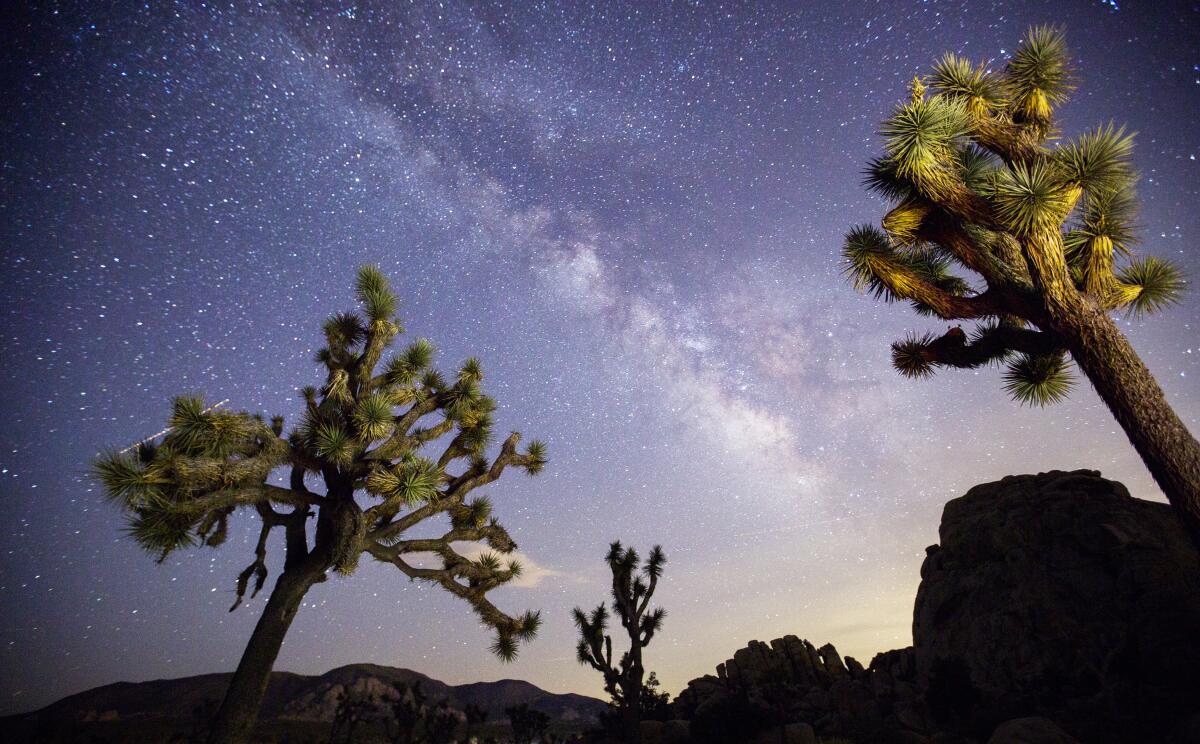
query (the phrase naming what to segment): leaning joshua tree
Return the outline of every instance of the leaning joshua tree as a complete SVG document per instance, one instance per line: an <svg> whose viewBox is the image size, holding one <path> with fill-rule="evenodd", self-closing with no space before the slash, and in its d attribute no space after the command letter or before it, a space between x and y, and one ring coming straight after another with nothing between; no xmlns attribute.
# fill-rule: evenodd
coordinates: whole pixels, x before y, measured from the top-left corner
<svg viewBox="0 0 1200 744"><path fill-rule="evenodd" d="M612 543L606 559L612 574L612 607L629 637L630 647L621 657L617 665L613 664L612 637L606 633L609 616L608 608L602 603L589 613L577 607L572 612L581 637L577 646L577 658L580 663L592 667L603 675L606 692L610 695L620 717L624 742L640 742L640 722L644 684L643 650L660 628L666 613L661 606L648 613L647 609L667 560L660 546L654 546L643 567L634 548L624 549L619 541Z"/></svg>
<svg viewBox="0 0 1200 744"><path fill-rule="evenodd" d="M174 550L197 543L215 547L226 540L229 519L240 509L253 510L262 521L253 561L237 579L235 610L253 578L253 598L267 579L267 539L274 528L283 528L286 548L282 569L228 688L211 733L209 742L245 741L253 727L271 669L287 631L307 591L331 572L352 574L362 553L397 567L408 578L432 582L468 602L482 621L497 633L491 650L506 661L515 657L518 641L531 639L539 628L539 613L508 616L489 601L486 593L520 575L520 563L499 558L517 548L507 531L492 517L489 499L471 493L499 478L510 465L535 475L545 464L544 444L534 441L521 451L519 434L508 435L493 459L486 457L496 403L482 392L480 362L469 358L449 381L432 367L433 346L419 339L378 369L385 352L402 330L394 316L396 300L380 270L368 266L357 273L356 293L362 312L333 315L324 325L326 344L316 356L326 375L323 387L302 390L304 410L300 425L285 438L281 416L266 423L258 416L208 409L196 398L177 398L166 433L158 443L141 442L132 454L115 453L101 458L94 467L109 496L126 510L131 537L162 560ZM462 555L456 543L484 543L491 549L473 559ZM416 527L438 523L438 534L419 538L410 534ZM287 486L267 482L281 468L288 474ZM432 555L435 565L422 565L419 554ZM427 445L442 451L424 455Z"/></svg>
<svg viewBox="0 0 1200 744"><path fill-rule="evenodd" d="M938 367L975 368L994 363L1006 364L1006 389L1019 401L1042 406L1063 399L1072 383L1068 357L1082 370L1123 428L1194 540L1200 547L1200 445L1168 404L1165 395L1109 314L1120 309L1138 315L1159 311L1176 300L1185 283L1176 267L1158 258L1133 258L1136 177L1130 162L1132 135L1111 124L1060 141L1053 115L1073 86L1062 32L1044 26L1031 30L1000 72L948 53L935 65L929 79L912 81L910 99L899 104L881 127L886 149L867 169L867 185L894 203L879 229L866 225L850 230L843 250L847 272L855 285L889 301L906 299L918 313L950 321L976 321L972 333L955 326L942 334L912 335L893 344L894 366L907 377L928 378Z"/></svg>

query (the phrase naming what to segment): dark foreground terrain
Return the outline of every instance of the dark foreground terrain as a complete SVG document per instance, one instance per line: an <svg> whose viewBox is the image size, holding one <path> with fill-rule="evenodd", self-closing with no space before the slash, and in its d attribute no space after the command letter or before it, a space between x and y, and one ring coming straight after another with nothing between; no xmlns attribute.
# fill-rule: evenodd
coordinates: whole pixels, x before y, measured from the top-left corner
<svg viewBox="0 0 1200 744"><path fill-rule="evenodd" d="M419 683L429 705L445 699L457 712L472 704L488 711L487 721L477 732L501 735L507 730L504 709L523 704L550 717L553 731L564 733L590 728L607 706L602 701L580 695L549 693L525 681L505 680L452 686L410 670L367 664L358 664L337 668L317 677L275 671L268 688L257 733L263 741L326 742L332 737L340 696L346 693L358 699L374 699L386 702L398 685ZM0 719L0 742L178 742L203 741L204 723L218 704L231 675L213 674L183 678L132 683L120 682L72 695L36 712ZM382 739L382 725L368 721L355 727L354 740Z"/></svg>
<svg viewBox="0 0 1200 744"><path fill-rule="evenodd" d="M741 647L711 675L692 680L670 707L670 721L643 721L643 744L846 744L1200 744L1200 557L1168 505L1131 498L1125 487L1090 470L1015 476L978 486L946 505L939 530L940 543L928 548L914 605L913 646L877 654L868 665L794 636ZM450 686L409 670L357 664L312 677L276 672L268 691L257 739L272 742L381 741L382 721L368 721L349 736L334 736L342 696L387 702L398 687L419 682L430 705L443 698L459 713L470 703L489 711L488 725L471 729L472 735L509 740L505 709L523 703L551 718L551 732L562 735L592 729L607 706L601 701L577 695L554 695L520 680ZM175 680L115 684L72 696L35 713L0 720L0 741L202 742L203 729L230 676L221 674Z"/></svg>

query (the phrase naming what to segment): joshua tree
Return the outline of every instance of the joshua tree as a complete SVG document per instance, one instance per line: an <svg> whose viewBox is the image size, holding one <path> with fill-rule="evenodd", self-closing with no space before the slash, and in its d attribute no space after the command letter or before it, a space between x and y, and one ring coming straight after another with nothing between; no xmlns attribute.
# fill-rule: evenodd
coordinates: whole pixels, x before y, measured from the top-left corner
<svg viewBox="0 0 1200 744"><path fill-rule="evenodd" d="M907 300L918 313L948 321L976 321L971 334L955 325L943 334L910 335L892 345L894 366L907 377L926 378L940 367L975 368L994 363L1006 363L1005 388L1018 401L1039 406L1064 399L1072 383L1067 356L1079 366L1117 419L1195 541L1200 547L1200 446L1168 404L1163 392L1109 314L1121 308L1137 316L1157 311L1175 302L1185 283L1176 267L1158 258L1133 258L1136 177L1130 162L1133 136L1111 123L1058 143L1053 112L1074 86L1062 31L1040 26L1031 30L1000 72L949 53L934 65L930 78L913 80L910 99L899 104L881 128L886 151L867 167L866 184L894 203L878 228L863 225L849 231L843 251L847 273L855 285L887 301ZM956 275L956 270L970 271L971 280Z"/></svg>
<svg viewBox="0 0 1200 744"><path fill-rule="evenodd" d="M482 621L497 633L491 650L504 660L514 659L519 641L533 638L541 621L537 612L510 617L487 600L487 592L520 575L521 565L498 557L517 549L507 531L492 516L488 498L467 495L499 478L510 465L535 475L546 463L544 444L535 441L519 451L520 434L508 435L493 460L486 457L496 403L482 392L480 362L469 358L449 381L432 367L433 346L419 339L377 371L384 353L402 331L394 315L396 301L383 274L373 266L359 270L355 289L362 312L335 314L323 325L326 344L315 357L326 373L324 386L301 391L305 411L299 426L285 439L282 416L265 423L259 416L207 409L199 398L178 397L162 441L140 443L131 454L114 453L99 459L94 467L109 496L127 512L131 537L162 561L171 551L197 543L216 547L226 539L229 518L239 509L250 508L262 519L253 562L238 577L233 611L240 604L252 577L254 597L266 581L268 535L281 526L287 539L284 565L229 686L210 735L210 742L244 741L252 729L277 652L305 594L331 570L346 576L353 572L362 552L397 567L406 577L433 582L468 602ZM411 537L411 530L442 515L449 516L449 529L433 537ZM455 543L485 542L491 550L472 560L457 552ZM430 568L413 561L413 554L432 554L441 564ZM270 475L285 467L290 476L285 487L268 482ZM438 456L422 454L437 441L446 444ZM310 537L306 524L315 515L315 529ZM309 477L324 487L310 491Z"/></svg>
<svg viewBox="0 0 1200 744"><path fill-rule="evenodd" d="M630 647L621 657L618 665L613 666L612 637L606 633L609 616L608 608L602 603L589 613L577 607L572 612L581 636L577 646L577 658L580 663L592 667L603 675L605 687L621 717L624 740L635 744L640 741L640 718L643 695L643 650L660 628L666 613L661 607L646 613L666 561L661 546L654 546L643 567L634 548L625 549L619 541L612 543L606 559L612 574L612 607L629 637Z"/></svg>

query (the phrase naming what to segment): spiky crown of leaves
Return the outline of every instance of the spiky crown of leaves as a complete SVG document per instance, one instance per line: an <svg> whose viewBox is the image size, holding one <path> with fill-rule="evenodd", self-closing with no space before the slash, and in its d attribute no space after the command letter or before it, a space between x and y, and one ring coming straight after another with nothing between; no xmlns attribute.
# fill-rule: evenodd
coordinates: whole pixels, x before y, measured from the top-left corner
<svg viewBox="0 0 1200 744"><path fill-rule="evenodd" d="M869 225L852 228L842 250L846 275L856 287L886 301L907 300L918 313L948 320L978 320L975 334L913 335L892 346L896 369L909 376L928 377L939 366L971 367L1007 362L1006 389L1019 401L1040 406L1063 399L1072 381L1064 350L1023 331L1034 321L999 300L1033 290L1025 258L1032 251L1055 251L1067 267L1075 290L1107 310L1122 308L1136 316L1156 312L1174 303L1186 284L1178 269L1163 259L1131 257L1136 238L1136 174L1131 163L1133 135L1111 122L1050 147L1057 135L1053 110L1066 100L1075 83L1062 29L1042 25L1031 30L1001 70L948 53L936 63L927 80L914 79L910 94L881 126L886 153L870 162L865 175L866 187L894 203L879 229Z"/></svg>
<svg viewBox="0 0 1200 744"><path fill-rule="evenodd" d="M517 640L533 637L541 621L536 612L510 619L483 599L484 593L521 575L519 561L501 562L495 554L510 554L517 546L493 515L490 501L484 496L465 498L473 490L496 479L509 464L536 475L547 464L545 443L534 440L521 451L519 434L510 434L496 459L488 460L487 449L493 439L495 400L483 393L481 361L470 357L449 380L433 367L434 347L427 339L417 339L381 366L382 357L403 330L395 315L397 301L380 269L369 265L359 270L354 287L360 311L334 314L322 325L326 344L315 356L325 370L325 384L300 390L305 409L299 425L284 439L282 416L265 423L261 416L207 409L198 396L175 399L168 430L161 442L138 445L132 452L108 452L93 467L108 496L126 510L131 537L162 560L174 550L200 542L213 547L226 540L229 516L241 506L255 506L264 517L264 534L285 517L274 512L274 504L305 511L364 494L374 503L360 513L360 530L335 554L333 568L350 573L362 551L397 565L410 576L434 581L471 602L484 621L499 632L493 651L506 660L515 657ZM450 516L451 532L437 539L405 540L408 529L443 512ZM442 569L423 569L404 563L404 553L433 552L442 558ZM493 551L471 561L452 548L452 542L481 541ZM303 479L307 473L323 477L331 491L323 496L310 493ZM267 483L274 470L291 466L291 487ZM255 591L267 574L261 558L251 568L261 570ZM435 443L443 448L439 458L423 452ZM341 495L333 493L331 481L344 484ZM460 462L461 474L448 472ZM245 580L239 581L239 601Z"/></svg>

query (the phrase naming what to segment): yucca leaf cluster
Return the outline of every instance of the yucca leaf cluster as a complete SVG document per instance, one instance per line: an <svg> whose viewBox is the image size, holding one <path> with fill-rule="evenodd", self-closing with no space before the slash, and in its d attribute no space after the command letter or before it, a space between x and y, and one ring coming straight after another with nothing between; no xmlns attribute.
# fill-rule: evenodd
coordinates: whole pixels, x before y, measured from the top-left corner
<svg viewBox="0 0 1200 744"><path fill-rule="evenodd" d="M227 534L229 516L240 506L253 504L263 498L260 487L272 471L288 461L288 446L268 424L249 414L207 410L201 398L183 395L173 401L168 431L159 443L142 443L124 452L112 452L98 459L94 469L108 496L128 514L128 533L144 549L157 555L160 562L174 550L201 542L212 547L222 544Z"/></svg>
<svg viewBox="0 0 1200 744"><path fill-rule="evenodd" d="M1019 401L1039 406L1065 399L1072 380L1067 342L1053 330L1053 304L1070 291L1105 311L1122 310L1135 315L1157 312L1175 302L1186 284L1179 270L1165 259L1134 257L1137 229L1136 173L1132 165L1133 135L1114 123L1104 123L1072 139L1062 139L1055 125L1055 110L1066 100L1076 83L1062 30L1044 25L1031 29L1008 61L998 68L950 54L937 61L928 77L914 79L908 93L880 128L885 151L868 165L865 185L892 203L880 226L855 226L846 236L843 252L845 272L855 287L887 302L907 301L918 313L945 320L975 321L977 329L969 334L956 327L946 335L913 334L892 346L896 369L910 377L928 377L940 366L970 368L993 363L1006 364L1005 388Z"/></svg>
<svg viewBox="0 0 1200 744"><path fill-rule="evenodd" d="M263 521L255 560L238 579L236 608L253 576L256 593L266 579L266 537L276 525L289 531L287 566L317 555L321 569L351 574L363 552L397 567L409 578L434 582L469 602L481 619L498 633L493 649L504 660L515 657L518 641L534 637L540 621L536 611L510 618L490 603L485 594L521 575L520 562L508 558L517 546L493 514L489 498L472 492L494 481L511 465L536 475L547 463L546 446L537 440L522 448L520 434L510 433L491 457L497 402L484 392L481 360L469 357L448 377L434 367L435 347L426 338L412 341L385 360L403 330L395 314L399 304L384 274L374 266L361 267L355 280L356 311L332 314L322 326L324 343L314 358L323 371L323 384L300 389L302 411L298 424L286 437L281 416L266 423L260 416L210 409L198 397L179 397L174 403L168 431L158 443L143 443L129 453L112 453L99 458L93 467L107 494L127 512L131 536L162 560L174 550L198 543L218 546L227 536L229 518L240 506L254 509ZM450 528L430 537L412 537L414 529L442 522L448 515ZM474 542L487 545L489 552L474 560L459 552ZM305 522L316 518L316 538L310 547ZM441 562L438 568L425 568L422 555ZM282 469L287 485L272 483L272 476Z"/></svg>

